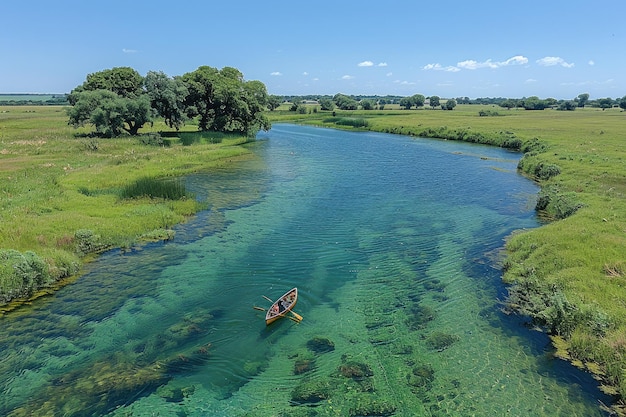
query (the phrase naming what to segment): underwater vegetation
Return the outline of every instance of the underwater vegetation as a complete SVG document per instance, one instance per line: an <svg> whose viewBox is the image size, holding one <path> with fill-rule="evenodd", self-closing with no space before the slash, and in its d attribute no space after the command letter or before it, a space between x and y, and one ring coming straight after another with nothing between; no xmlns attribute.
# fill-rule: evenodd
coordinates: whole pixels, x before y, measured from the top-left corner
<svg viewBox="0 0 626 417"><path fill-rule="evenodd" d="M83 417L106 414L114 409L154 392L160 392L166 400L172 402L179 401L193 393L193 388L188 387L177 390L163 390L163 386L178 375L184 375L207 363L210 357L211 344L205 341L206 330L214 315L207 311L190 317L184 317L164 331L134 345L132 350L122 350L114 352L96 361L74 368L52 378L48 386L26 404L7 412L8 417L53 416Z"/></svg>

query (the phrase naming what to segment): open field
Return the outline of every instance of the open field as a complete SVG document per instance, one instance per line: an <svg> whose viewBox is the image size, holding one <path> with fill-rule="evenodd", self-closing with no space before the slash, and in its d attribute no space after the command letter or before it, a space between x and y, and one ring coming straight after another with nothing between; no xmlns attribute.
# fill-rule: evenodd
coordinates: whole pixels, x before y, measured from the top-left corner
<svg viewBox="0 0 626 417"><path fill-rule="evenodd" d="M271 120L350 129L350 124L370 130L411 135L463 140L519 149L525 153L518 167L524 174L537 180L542 187L539 214L547 219L542 228L517 234L508 241L504 279L512 285L506 308L532 316L535 323L551 332L558 355L592 371L601 379L607 392L626 398L626 303L626 180L626 113L616 108L606 110L587 108L570 111L545 110L541 111L508 110L494 106L459 105L453 111L431 110L336 111L334 115L312 109L308 114L298 114L280 109L271 113Z"/></svg>

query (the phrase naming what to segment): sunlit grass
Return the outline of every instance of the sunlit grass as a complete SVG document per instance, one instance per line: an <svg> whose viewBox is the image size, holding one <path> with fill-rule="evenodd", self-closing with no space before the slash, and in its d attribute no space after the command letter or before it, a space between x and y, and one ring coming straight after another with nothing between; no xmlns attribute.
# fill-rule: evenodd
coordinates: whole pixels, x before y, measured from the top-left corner
<svg viewBox="0 0 626 417"><path fill-rule="evenodd" d="M240 145L248 141L245 137L218 134L210 135L220 140L198 140L188 146L177 145L169 147L151 146L136 138L97 139L88 136L89 129L75 129L68 126L65 109L54 106L0 107L0 250L32 251L51 265L63 264L67 257L78 263L76 230L90 230L98 240L98 248L130 246L145 237L170 236L166 231L208 204L187 196L178 179L186 174L224 165L239 158L247 157L250 152ZM15 282L7 282L10 271L0 274L0 302L6 299ZM166 127L158 123L144 131L158 132ZM196 135L194 126L188 126L189 135Z"/></svg>

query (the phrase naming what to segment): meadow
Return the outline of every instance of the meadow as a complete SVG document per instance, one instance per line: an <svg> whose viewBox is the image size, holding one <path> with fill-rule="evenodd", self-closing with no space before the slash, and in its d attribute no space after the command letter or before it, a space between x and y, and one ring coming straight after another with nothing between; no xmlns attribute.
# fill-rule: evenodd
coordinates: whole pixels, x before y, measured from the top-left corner
<svg viewBox="0 0 626 417"><path fill-rule="evenodd" d="M541 228L518 232L507 240L503 279L511 285L509 297L502 304L504 310L529 316L538 329L551 333L557 355L596 374L606 392L626 400L626 260L626 114L618 109L579 108L574 111L504 109L485 105L458 105L452 112L435 109L402 110L390 107L384 110L322 112L311 106L304 115L281 108L267 114L273 123L286 122L345 129L368 130L447 140L461 140L505 147L520 152L519 171L537 181L543 189L538 197L538 213L546 222ZM19 297L37 296L36 288L53 286L60 278L74 276L88 257L110 247L129 247L144 240L169 238L172 227L211 203L195 201L175 180L185 174L231 163L235 159L252 157L242 144L248 139L240 137L203 137L192 124L185 127L186 133L172 138L156 134L166 126L156 123L137 138L100 139L88 136L88 130L69 128L63 106L0 106L0 304ZM3 266L13 259L23 266L21 276ZM145 193L154 186L160 191ZM47 265L49 274L41 274Z"/></svg>
<svg viewBox="0 0 626 417"><path fill-rule="evenodd" d="M540 228L513 234L506 244L506 257L503 261L504 280L511 285L508 299L503 301L504 311L528 315L537 329L549 332L555 345L557 355L593 372L599 379L605 391L622 399L626 398L626 303L626 172L626 113L618 109L579 108L574 111L505 109L496 106L460 105L451 111L425 108L410 110L395 109L322 112L311 106L305 114L296 114L283 108L271 113L271 120L347 129L360 129L450 140L461 140L510 148L524 153L518 166L520 172L537 181L542 188L537 203L538 214L546 223Z"/></svg>
<svg viewBox="0 0 626 417"><path fill-rule="evenodd" d="M157 132L165 128L164 124L156 123L141 136L102 139L90 136L88 128L75 129L67 125L67 116L64 108L59 106L8 106L0 109L0 303L5 310L14 307L21 300L36 297L66 278L74 276L85 260L103 250L115 247L127 248L144 241L169 239L173 234L171 228L199 210L210 206L211 202L200 202L186 192L179 179L186 174L224 165L235 159L249 157L250 153L241 145L249 140L245 137L216 134L199 134L196 126L190 126L177 137L161 137Z"/></svg>

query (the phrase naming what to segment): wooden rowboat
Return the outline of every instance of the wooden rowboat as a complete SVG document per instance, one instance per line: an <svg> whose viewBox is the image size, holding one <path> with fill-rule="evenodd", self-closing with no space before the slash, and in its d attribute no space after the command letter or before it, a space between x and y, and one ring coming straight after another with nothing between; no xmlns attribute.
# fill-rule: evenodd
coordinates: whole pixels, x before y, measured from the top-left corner
<svg viewBox="0 0 626 417"><path fill-rule="evenodd" d="M297 301L298 292L297 288L293 288L283 295L277 300L271 306L267 311L265 321L266 319L266 325L268 325L280 318L284 317L291 312L294 316L299 317L299 322L302 318L291 311L294 307Z"/></svg>

